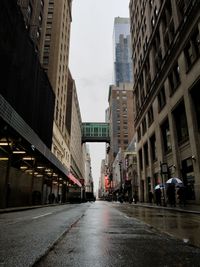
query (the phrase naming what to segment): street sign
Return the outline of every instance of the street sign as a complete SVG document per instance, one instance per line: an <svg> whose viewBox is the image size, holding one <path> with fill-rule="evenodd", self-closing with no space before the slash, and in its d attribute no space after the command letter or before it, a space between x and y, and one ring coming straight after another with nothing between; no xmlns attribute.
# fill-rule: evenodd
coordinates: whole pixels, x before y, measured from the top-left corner
<svg viewBox="0 0 200 267"><path fill-rule="evenodd" d="M164 174L168 174L168 164L166 163L161 163L160 167L161 165L161 173Z"/></svg>

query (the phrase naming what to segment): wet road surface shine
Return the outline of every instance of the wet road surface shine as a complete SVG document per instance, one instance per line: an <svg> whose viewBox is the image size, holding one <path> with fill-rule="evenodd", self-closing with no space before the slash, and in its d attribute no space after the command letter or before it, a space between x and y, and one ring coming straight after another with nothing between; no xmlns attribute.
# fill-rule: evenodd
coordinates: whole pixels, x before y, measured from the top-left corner
<svg viewBox="0 0 200 267"><path fill-rule="evenodd" d="M195 246L200 247L200 214L193 214L183 213L166 210L145 208L140 206L121 204L116 203L112 205L124 213L128 216L131 216L138 219L159 229L164 232L168 233L178 238Z"/></svg>
<svg viewBox="0 0 200 267"><path fill-rule="evenodd" d="M43 267L59 266L94 267L122 267L126 266L145 267L166 267L181 266L196 267L200 266L200 249L189 246L167 235L162 234L144 223L114 208L111 203L103 202L96 202L90 206L83 216L55 247L51 250L49 254L34 266Z"/></svg>

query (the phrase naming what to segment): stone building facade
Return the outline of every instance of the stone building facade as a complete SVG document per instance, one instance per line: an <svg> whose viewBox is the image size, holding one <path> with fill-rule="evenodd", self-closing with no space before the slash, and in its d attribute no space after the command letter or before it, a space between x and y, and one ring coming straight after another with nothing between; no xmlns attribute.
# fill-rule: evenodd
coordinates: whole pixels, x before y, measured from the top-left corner
<svg viewBox="0 0 200 267"><path fill-rule="evenodd" d="M42 0L38 1L28 0L18 0L18 4L21 8L25 24L31 38L40 56L40 61L47 74L55 95L54 123L53 126L52 151L65 167L70 168L70 153L69 149L70 143L70 136L66 126L67 108L67 95L69 75L68 63L69 57L70 30L71 20L72 20L71 16L72 0L63 0L59 1L51 0Z"/></svg>
<svg viewBox="0 0 200 267"><path fill-rule="evenodd" d="M200 93L199 89L200 83L200 2L183 0L167 1L152 0L134 1L130 2L130 8L132 43L132 54L134 69L134 95L136 108L135 123L137 134L138 174L140 181L140 200L147 200L149 191L154 189L155 185L171 177L180 177L186 188L187 200L200 204L200 119ZM161 176L161 170L162 164L167 164L168 171L165 175Z"/></svg>

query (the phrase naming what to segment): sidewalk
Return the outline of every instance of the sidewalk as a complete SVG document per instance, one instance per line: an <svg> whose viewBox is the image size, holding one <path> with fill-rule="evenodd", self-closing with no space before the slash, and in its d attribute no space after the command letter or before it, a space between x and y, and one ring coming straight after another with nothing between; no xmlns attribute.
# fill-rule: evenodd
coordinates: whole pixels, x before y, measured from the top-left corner
<svg viewBox="0 0 200 267"><path fill-rule="evenodd" d="M186 204L186 206L184 207L180 207L178 203L176 206L177 207L163 206L158 206L154 203L150 204L152 203L138 203L136 204L132 204L134 205L148 208L152 208L163 209L174 211L189 213L200 214L200 205L190 204Z"/></svg>
<svg viewBox="0 0 200 267"><path fill-rule="evenodd" d="M0 214L3 213L15 212L19 211L23 211L32 209L43 208L51 206L59 205L63 205L61 204L43 204L45 205L40 205L28 206L12 207L1 209L0 210Z"/></svg>

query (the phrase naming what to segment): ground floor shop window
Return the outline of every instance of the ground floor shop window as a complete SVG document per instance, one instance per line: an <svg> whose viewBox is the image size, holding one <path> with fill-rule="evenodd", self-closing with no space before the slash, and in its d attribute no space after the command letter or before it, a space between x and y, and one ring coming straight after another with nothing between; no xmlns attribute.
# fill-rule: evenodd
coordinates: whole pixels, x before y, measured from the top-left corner
<svg viewBox="0 0 200 267"><path fill-rule="evenodd" d="M193 106L195 111L197 124L199 132L200 132L200 107L199 103L200 99L200 92L199 88L200 84L200 81L199 81L196 86L193 87L191 91L192 100L193 102Z"/></svg>
<svg viewBox="0 0 200 267"><path fill-rule="evenodd" d="M193 168L192 158L189 158L182 161L182 174L184 185L186 188L186 199L189 200L195 200L195 189L194 191L195 185L195 178Z"/></svg>

